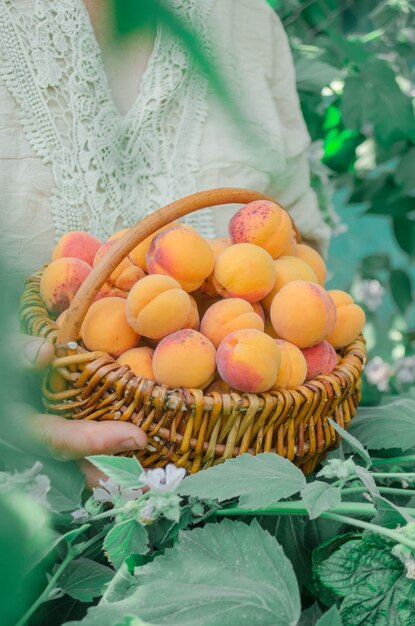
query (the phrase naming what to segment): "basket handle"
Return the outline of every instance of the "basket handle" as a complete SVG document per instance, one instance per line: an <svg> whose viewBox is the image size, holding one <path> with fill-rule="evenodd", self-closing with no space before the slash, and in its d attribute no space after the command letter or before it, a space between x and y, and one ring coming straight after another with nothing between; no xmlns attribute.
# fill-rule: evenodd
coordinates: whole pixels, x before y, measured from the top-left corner
<svg viewBox="0 0 415 626"><path fill-rule="evenodd" d="M63 324L58 335L57 342L58 347L64 348L78 336L84 319L89 308L101 288L114 270L131 251L140 243L156 231L171 222L200 209L229 204L245 204L258 200L273 200L267 196L255 191L238 188L217 188L188 195L161 208L139 222L117 241L103 262L90 273L76 294L69 308Z"/></svg>

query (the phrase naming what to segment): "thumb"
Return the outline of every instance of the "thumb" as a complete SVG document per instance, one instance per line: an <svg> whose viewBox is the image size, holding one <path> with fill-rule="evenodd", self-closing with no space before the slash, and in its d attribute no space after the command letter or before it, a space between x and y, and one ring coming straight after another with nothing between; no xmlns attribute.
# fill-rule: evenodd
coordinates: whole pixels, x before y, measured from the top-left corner
<svg viewBox="0 0 415 626"><path fill-rule="evenodd" d="M54 346L52 341L42 338L21 334L17 334L12 343L17 343L19 350L21 364L26 369L44 369L50 364L54 357Z"/></svg>
<svg viewBox="0 0 415 626"><path fill-rule="evenodd" d="M106 454L115 454L121 452L132 451L145 448L147 441L146 434L136 425L125 422L106 421L102 422L69 420L60 416L43 414L38 414L32 418L30 427L36 441L49 450L55 458L62 460L74 460L93 455Z"/></svg>

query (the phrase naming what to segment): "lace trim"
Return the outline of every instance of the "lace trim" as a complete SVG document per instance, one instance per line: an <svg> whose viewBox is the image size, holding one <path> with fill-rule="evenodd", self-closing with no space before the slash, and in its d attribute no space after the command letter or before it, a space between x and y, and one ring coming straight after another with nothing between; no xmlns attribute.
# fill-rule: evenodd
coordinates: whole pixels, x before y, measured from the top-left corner
<svg viewBox="0 0 415 626"><path fill-rule="evenodd" d="M135 102L126 115L120 115L112 99L98 45L82 0L31 0L18 8L16 0L1 0L0 5L0 71L2 78L19 106L23 129L34 151L52 168L54 184L51 196L51 209L57 237L70 230L85 229L104 239L121 226L129 226L166 203L195 191L195 174L199 167L199 157L203 126L207 113L207 80L196 71L195 63L181 44L161 24L158 28L155 44ZM186 24L197 30L209 55L209 44L206 24L214 0L174 0L173 5ZM208 237L214 237L212 210L205 210L185 219Z"/></svg>

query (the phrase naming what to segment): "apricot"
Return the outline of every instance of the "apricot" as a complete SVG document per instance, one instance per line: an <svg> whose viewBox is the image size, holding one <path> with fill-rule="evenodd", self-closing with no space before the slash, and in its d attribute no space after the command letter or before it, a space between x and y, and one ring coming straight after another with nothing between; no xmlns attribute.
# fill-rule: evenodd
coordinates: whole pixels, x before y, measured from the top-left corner
<svg viewBox="0 0 415 626"><path fill-rule="evenodd" d="M274 264L276 272L276 280L273 288L270 293L266 296L262 302L262 304L267 312L269 313L274 296L275 296L285 284L294 280L303 280L317 283L318 282L316 274L313 270L307 263L296 257L292 256L282 256L275 260L274 259Z"/></svg>
<svg viewBox="0 0 415 626"><path fill-rule="evenodd" d="M299 348L290 342L278 339L274 339L279 349L281 357L280 365L273 388L285 388L283 389L294 388L300 386L305 382L307 373L307 363L303 354Z"/></svg>
<svg viewBox="0 0 415 626"><path fill-rule="evenodd" d="M238 210L229 223L229 231L231 239L233 243L248 243L255 244L263 248L275 259L282 255L286 255L295 254L296 244L291 218L285 210L280 207L277 203L265 200L258 200L250 203Z"/></svg>
<svg viewBox="0 0 415 626"><path fill-rule="evenodd" d="M154 351L149 347L139 347L137 348L133 348L123 353L117 360L120 365L128 365L135 375L150 380L155 380L152 363Z"/></svg>
<svg viewBox="0 0 415 626"><path fill-rule="evenodd" d="M343 291L337 290L330 290L329 293L335 304L337 311L337 319L334 328L327 337L327 341L335 348L341 348L346 346L353 342L359 335L362 331L366 321L366 317L364 311L359 305L355 304L353 299L350 295Z"/></svg>
<svg viewBox="0 0 415 626"><path fill-rule="evenodd" d="M130 325L138 334L151 339L160 339L184 327L191 314L191 303L189 295L183 290L178 282L169 276L152 274L143 278L133 286L127 298L127 317Z"/></svg>
<svg viewBox="0 0 415 626"><path fill-rule="evenodd" d="M245 329L232 332L223 339L217 351L217 368L222 379L234 389L245 392L259 393L266 391L272 387L276 379L280 362L280 352L275 341L263 332L255 329Z"/></svg>
<svg viewBox="0 0 415 626"><path fill-rule="evenodd" d="M264 331L264 323L262 319L258 314L254 312L253 306L245 300L236 298L229 298L231 299L222 300L211 306L206 312L202 320L200 330L213 344L217 348L225 337L233 331L243 329L255 329L260 331Z"/></svg>
<svg viewBox="0 0 415 626"><path fill-rule="evenodd" d="M190 302L191 306L189 315L183 327L184 328L189 328L195 330L199 330L200 322L200 318L198 308L196 301L193 297L189 295Z"/></svg>
<svg viewBox="0 0 415 626"><path fill-rule="evenodd" d="M302 352L307 363L307 380L314 379L321 374L328 374L333 370L337 363L337 355L334 349L329 342L325 340L311 347L303 349Z"/></svg>
<svg viewBox="0 0 415 626"><path fill-rule="evenodd" d="M185 387L203 389L209 385L215 375L215 360L216 352L212 343L199 332L191 329L183 329L169 335L160 341L154 352L153 363L154 374L157 382L170 388Z"/></svg>
<svg viewBox="0 0 415 626"><path fill-rule="evenodd" d="M207 242L211 248L214 255L215 262L221 252L230 246L231 246L232 242L229 238L221 237L221 238L212 239L212 240L206 239ZM215 287L213 281L213 271L206 279L199 289L200 292L205 294L210 297L215 297L218 295Z"/></svg>
<svg viewBox="0 0 415 626"><path fill-rule="evenodd" d="M68 308L78 290L92 269L90 265L81 259L72 257L63 257L53 261L44 269L40 282L40 294L48 310L53 314L58 315Z"/></svg>
<svg viewBox="0 0 415 626"><path fill-rule="evenodd" d="M108 297L120 297L126 299L128 295L128 292L122 290L110 285L106 282L101 288L94 300L95 301Z"/></svg>
<svg viewBox="0 0 415 626"><path fill-rule="evenodd" d="M54 248L52 255L52 260L54 260L65 257L77 258L82 260L92 266L97 251L103 243L95 237L84 231L70 231L62 236Z"/></svg>
<svg viewBox="0 0 415 626"><path fill-rule="evenodd" d="M220 378L218 378L212 382L206 389L206 393L210 393L215 392L222 394L229 394L233 391L231 387L223 380Z"/></svg>
<svg viewBox="0 0 415 626"><path fill-rule="evenodd" d="M255 303L251 303L254 312L258 314L264 322L265 324L265 312L263 306L258 302L253 302Z"/></svg>
<svg viewBox="0 0 415 626"><path fill-rule="evenodd" d="M139 244L130 252L129 257L135 265L142 267L146 272L147 270L146 255L154 238L160 233L173 227L174 226L183 226L176 222L172 222L157 230L151 235L144 240Z"/></svg>
<svg viewBox="0 0 415 626"><path fill-rule="evenodd" d="M107 240L107 242L110 241L115 240L121 237L125 234L130 230L129 228L125 228L116 232L110 236Z"/></svg>
<svg viewBox="0 0 415 626"><path fill-rule="evenodd" d="M285 339L300 348L307 348L327 338L333 330L336 322L336 307L333 300L325 289L316 283L300 280L287 283L275 296L271 304L270 313L271 321L278 338Z"/></svg>
<svg viewBox="0 0 415 626"><path fill-rule="evenodd" d="M107 352L116 358L128 350L134 347L138 344L140 337L131 327L128 322L126 312L126 300L116 297L107 297L99 300L93 303L88 311L81 328L81 333L83 341L87 349L91 351L103 351Z"/></svg>
<svg viewBox="0 0 415 626"><path fill-rule="evenodd" d="M195 230L179 226L163 231L153 239L146 257L147 267L150 274L164 274L170 276L178 281L186 292L190 292L199 288L212 271L214 266L214 255L208 243Z"/></svg>
<svg viewBox="0 0 415 626"><path fill-rule="evenodd" d="M311 247L305 244L298 244L297 247L296 256L300 259L306 262L314 271L317 277L318 282L323 286L324 286L326 279L327 273L327 269L324 260L320 254L315 250Z"/></svg>
<svg viewBox="0 0 415 626"><path fill-rule="evenodd" d="M256 302L263 299L273 288L276 277L276 273L272 257L261 247L248 243L242 243L231 246L220 253L215 264L213 281L216 289L221 296L228 298L242 298L251 302Z"/></svg>
<svg viewBox="0 0 415 626"><path fill-rule="evenodd" d="M135 264L127 256L115 269L111 274L108 280L109 284L122 290L128 292L136 282L145 276L144 270ZM99 266L116 243L116 239L108 241L99 248L94 259L94 267Z"/></svg>

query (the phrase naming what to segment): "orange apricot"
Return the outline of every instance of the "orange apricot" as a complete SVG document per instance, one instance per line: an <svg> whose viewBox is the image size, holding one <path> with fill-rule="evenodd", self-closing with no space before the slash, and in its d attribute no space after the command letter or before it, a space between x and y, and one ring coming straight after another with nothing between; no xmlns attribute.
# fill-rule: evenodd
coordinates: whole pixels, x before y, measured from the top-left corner
<svg viewBox="0 0 415 626"><path fill-rule="evenodd" d="M292 256L282 256L273 261L276 272L276 280L273 288L269 294L263 299L262 304L267 312L269 313L274 296L275 296L285 284L294 280L303 280L318 283L317 277L314 271L307 263L296 257Z"/></svg>
<svg viewBox="0 0 415 626"><path fill-rule="evenodd" d="M253 329L245 329L232 332L223 339L217 351L217 368L222 379L234 389L245 392L258 393L266 391L272 387L276 379L280 362L280 352L274 340L261 331Z"/></svg>
<svg viewBox="0 0 415 626"><path fill-rule="evenodd" d="M119 356L117 360L120 365L127 365L133 372L136 376L151 380L155 380L152 364L154 350L149 347L139 347L128 350Z"/></svg>
<svg viewBox="0 0 415 626"><path fill-rule="evenodd" d="M160 339L184 327L190 318L192 306L189 295L183 290L178 282L169 276L152 274L143 278L133 286L127 298L127 317L131 326L138 334L151 339Z"/></svg>
<svg viewBox="0 0 415 626"><path fill-rule="evenodd" d="M48 310L54 314L58 315L68 308L78 290L91 271L91 266L81 259L72 257L62 257L51 262L44 270L40 282L40 294Z"/></svg>
<svg viewBox="0 0 415 626"><path fill-rule="evenodd" d="M298 244L297 246L296 255L298 258L306 262L314 271L317 277L319 283L324 286L326 280L327 272L327 268L324 260L322 256L315 250L311 247L305 244Z"/></svg>
<svg viewBox="0 0 415 626"><path fill-rule="evenodd" d="M130 230L129 228L125 228L116 232L110 236L107 240L107 242L110 241L115 240L121 237L125 234Z"/></svg>
<svg viewBox="0 0 415 626"><path fill-rule="evenodd" d="M127 257L113 270L108 280L108 283L124 291L129 291L136 282L145 276L144 270L140 267L136 265ZM116 243L116 239L108 241L99 248L94 259L94 267L99 266Z"/></svg>
<svg viewBox="0 0 415 626"><path fill-rule="evenodd" d="M178 281L186 292L190 292L198 289L212 272L214 265L214 255L208 243L193 229L177 226L162 232L153 239L146 255L147 267L150 274L164 274L170 276Z"/></svg>
<svg viewBox="0 0 415 626"><path fill-rule="evenodd" d="M286 340L274 339L279 349L281 357L281 362L273 388L285 388L283 389L294 388L300 386L305 382L307 373L307 365L305 357L299 348Z"/></svg>
<svg viewBox="0 0 415 626"><path fill-rule="evenodd" d="M82 325L81 331L82 339L87 349L91 351L102 351L107 352L115 357L119 357L121 354L134 347L138 344L140 337L131 327L128 322L126 312L126 300L116 297L107 297L94 302L89 309Z"/></svg>
<svg viewBox="0 0 415 626"><path fill-rule="evenodd" d="M337 290L330 290L329 293L335 304L337 311L337 319L333 330L327 337L327 341L335 348L341 348L346 346L353 342L359 335L362 331L366 321L366 317L364 311L359 305L355 304L353 299L350 295L343 291Z"/></svg>
<svg viewBox="0 0 415 626"><path fill-rule="evenodd" d="M329 342L325 340L315 345L301 350L307 363L307 380L315 379L318 376L322 374L328 374L333 370L337 363L337 355L334 349Z"/></svg>
<svg viewBox="0 0 415 626"><path fill-rule="evenodd" d="M200 323L200 319L198 307L196 301L193 297L189 295L190 302L191 306L189 316L183 327L184 328L189 328L195 330L199 330Z"/></svg>
<svg viewBox="0 0 415 626"><path fill-rule="evenodd" d="M170 388L183 387L203 389L209 385L215 375L215 361L216 351L211 342L199 332L191 329L183 329L169 335L160 341L155 350L153 360L153 367L156 381Z"/></svg>
<svg viewBox="0 0 415 626"><path fill-rule="evenodd" d="M282 255L286 255L295 254L296 244L291 219L287 212L275 202L264 200L258 200L250 203L238 210L229 223L229 231L231 239L233 243L249 243L258 245L265 249L274 259Z"/></svg>
<svg viewBox="0 0 415 626"><path fill-rule="evenodd" d="M215 262L221 252L230 246L231 246L232 242L229 238L221 237L222 238L211 239L213 240L208 239L206 240L213 252L214 256ZM203 293L212 298L217 297L217 292L213 282L213 271L206 279L199 289L199 292Z"/></svg>
<svg viewBox="0 0 415 626"><path fill-rule="evenodd" d="M146 256L151 244L153 240L158 234L175 226L182 227L187 227L176 222L172 222L157 230L151 235L145 239L139 244L130 252L129 257L135 265L142 267L147 272Z"/></svg>
<svg viewBox="0 0 415 626"><path fill-rule="evenodd" d="M215 264L213 281L218 294L228 298L242 298L251 302L256 302L264 298L273 288L276 277L276 273L272 257L261 247L248 243L241 243L229 247L219 254Z"/></svg>
<svg viewBox="0 0 415 626"><path fill-rule="evenodd" d="M102 244L102 242L95 237L84 231L70 231L62 236L54 248L52 256L52 260L54 260L65 257L77 258L82 260L92 267L95 255Z"/></svg>
<svg viewBox="0 0 415 626"><path fill-rule="evenodd" d="M336 307L332 299L326 290L318 284L306 281L298 280L287 283L275 296L271 304L270 313L271 321L278 338L285 339L300 348L307 348L327 338L333 330L336 322Z"/></svg>
<svg viewBox="0 0 415 626"><path fill-rule="evenodd" d="M262 319L258 314L254 312L253 306L245 300L236 298L230 298L218 302L209 308L202 319L200 331L212 342L216 349L227 335L235 330L246 329L256 329L260 331L264 331L264 323Z"/></svg>

